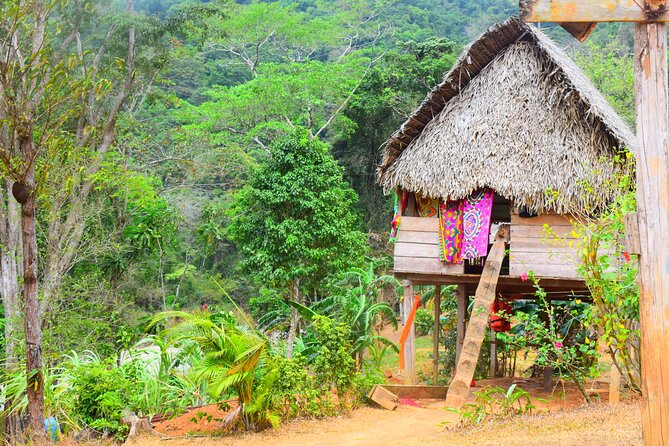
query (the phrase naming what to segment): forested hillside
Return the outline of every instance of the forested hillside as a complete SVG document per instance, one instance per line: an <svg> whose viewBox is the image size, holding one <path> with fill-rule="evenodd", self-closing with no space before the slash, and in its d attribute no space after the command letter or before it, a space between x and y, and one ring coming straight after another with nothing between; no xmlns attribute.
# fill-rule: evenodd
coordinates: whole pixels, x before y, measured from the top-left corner
<svg viewBox="0 0 669 446"><path fill-rule="evenodd" d="M50 5L43 45L28 70L4 68L2 93L19 84L22 97L5 96L30 108L30 114L1 117L2 127L13 121L18 140L7 140L0 189L0 232L3 310L0 343L12 371L27 348L22 329L20 289L25 285L21 260L20 211L12 187L32 175L27 187L35 201L37 279L45 364L59 364L68 353L90 351L104 360L162 327L167 318L156 320L156 312L205 310L224 315L231 310L254 317L254 325L280 332L305 351L326 327L299 338L298 314L305 320L312 310L355 318L369 310L371 319L349 321L358 362L367 349L379 348L368 324L397 302L390 296L388 308L373 307L365 296L392 293L391 279L383 275L389 264L387 234L394 200L376 185L375 173L382 145L454 63L463 47L487 28L517 12L516 0L341 0L190 2L177 0L75 1ZM573 56L620 114L633 123L631 32L626 25L611 24L599 27L584 46L557 27L543 29ZM24 44L39 37L32 29L30 5L6 6L2 13L8 28L28 33ZM34 151L19 150L24 120L34 136ZM50 79L43 88L30 88L24 79Z"/></svg>
<svg viewBox="0 0 669 446"><path fill-rule="evenodd" d="M145 42L137 61L143 71L117 118L113 144L95 174L95 187L85 196L77 223L80 240L71 247L77 254L45 266L44 279L49 281L45 318L47 351L89 348L104 354L134 339L141 316L159 309L190 308L224 304L216 281L244 307L260 295L285 293L282 288L265 287L251 271L240 270L240 253L229 233L232 200L269 156L271 143L299 127L328 144L329 152L344 169L344 178L357 194L352 210L359 220L358 229L369 234L369 256L378 257L384 249L392 202L375 183L375 169L382 144L451 66L463 46L490 25L515 13L516 2L509 0L475 2L456 0L245 2L198 7L184 2L137 1L135 17L140 21ZM544 27L562 46L566 46L622 115L632 121L630 33L622 24L599 28L584 47L558 29ZM45 209L38 226L41 253L49 257L50 238L49 220L57 217L60 189L74 182L71 172L51 169L44 194ZM87 20L104 23L84 28L92 42L121 14L122 5L95 5ZM71 153L58 160L74 172L87 166L80 153ZM122 60L123 42L116 40L114 49Z"/></svg>

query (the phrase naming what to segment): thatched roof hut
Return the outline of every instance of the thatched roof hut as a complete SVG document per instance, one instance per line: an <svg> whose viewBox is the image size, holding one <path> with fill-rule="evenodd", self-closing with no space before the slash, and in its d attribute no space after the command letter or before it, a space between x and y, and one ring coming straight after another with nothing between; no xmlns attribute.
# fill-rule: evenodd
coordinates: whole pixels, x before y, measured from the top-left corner
<svg viewBox="0 0 669 446"><path fill-rule="evenodd" d="M445 199L460 199L481 187L490 187L517 205L538 211L552 210L562 212L600 204L608 198L606 183L616 168L610 160L616 150L633 147L634 135L582 72L565 54L538 29L514 17L492 27L466 48L453 68L386 144L384 156L378 171L379 181L386 190L400 187L408 191ZM596 192L586 192L586 184Z"/></svg>

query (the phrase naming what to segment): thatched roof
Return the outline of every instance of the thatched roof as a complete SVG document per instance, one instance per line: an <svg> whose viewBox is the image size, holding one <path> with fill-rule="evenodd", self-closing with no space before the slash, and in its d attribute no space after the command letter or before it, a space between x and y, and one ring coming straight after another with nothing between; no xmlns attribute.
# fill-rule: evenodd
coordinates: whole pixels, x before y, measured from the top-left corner
<svg viewBox="0 0 669 446"><path fill-rule="evenodd" d="M490 187L516 204L540 211L550 209L561 212L599 203L607 199L605 183L615 168L610 162L603 162L604 157L610 158L617 148L633 149L634 135L577 66L539 30L513 17L492 27L466 49L453 68L386 144L384 157L378 171L379 181L386 190L398 188L446 199L460 199L479 187ZM594 188L595 194L584 192L584 181Z"/></svg>

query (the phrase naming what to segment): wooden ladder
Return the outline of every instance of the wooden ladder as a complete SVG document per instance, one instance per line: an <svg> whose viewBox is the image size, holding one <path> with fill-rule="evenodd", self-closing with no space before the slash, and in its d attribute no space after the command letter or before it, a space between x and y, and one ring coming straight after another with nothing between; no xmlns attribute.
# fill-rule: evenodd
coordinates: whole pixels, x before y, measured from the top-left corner
<svg viewBox="0 0 669 446"><path fill-rule="evenodd" d="M462 407L469 393L469 389L473 378L481 347L488 324L489 318L494 300L498 279L505 253L505 245L509 238L510 230L510 225L501 225L495 236L493 245L486 260L484 268L476 291L473 309L467 328L461 353L457 364L455 376L449 387L446 399L446 404L448 408L458 409Z"/></svg>

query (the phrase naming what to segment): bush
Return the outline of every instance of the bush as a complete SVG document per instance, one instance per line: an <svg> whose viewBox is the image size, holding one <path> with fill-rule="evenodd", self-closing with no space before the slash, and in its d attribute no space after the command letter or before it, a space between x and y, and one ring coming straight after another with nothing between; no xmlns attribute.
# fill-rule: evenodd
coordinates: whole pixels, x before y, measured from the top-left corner
<svg viewBox="0 0 669 446"><path fill-rule="evenodd" d="M138 391L124 375L122 369L113 367L103 362L84 363L73 370L73 383L77 396L74 403L75 414L87 425L95 430L111 434L118 439L122 439L128 432L128 427L120 424L123 411L132 406L130 399Z"/></svg>
<svg viewBox="0 0 669 446"><path fill-rule="evenodd" d="M434 324L434 316L432 312L428 309L422 308L418 308L415 315L415 328L417 336L424 336L429 334L433 332Z"/></svg>

